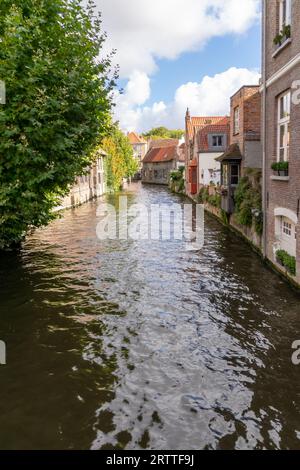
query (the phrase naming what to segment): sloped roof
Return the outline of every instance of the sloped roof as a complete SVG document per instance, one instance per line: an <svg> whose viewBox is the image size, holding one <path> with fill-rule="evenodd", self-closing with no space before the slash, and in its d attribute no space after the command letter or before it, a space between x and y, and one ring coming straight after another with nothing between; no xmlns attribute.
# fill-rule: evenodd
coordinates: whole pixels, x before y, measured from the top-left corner
<svg viewBox="0 0 300 470"><path fill-rule="evenodd" d="M179 143L179 140L177 139L155 139L157 140L152 140L150 143L150 148L160 148L164 147L175 146L177 147Z"/></svg>
<svg viewBox="0 0 300 470"><path fill-rule="evenodd" d="M221 122L203 127L199 132L198 130L198 146L200 151L204 151L209 150L209 146L208 137L209 134L225 134L229 135L230 131L230 119L229 117L225 117Z"/></svg>
<svg viewBox="0 0 300 470"><path fill-rule="evenodd" d="M219 124L223 123L227 123L228 117L226 116L217 116L219 117L211 116L208 116L204 117L192 117L187 120L187 131L189 140L191 140L194 136L195 132L196 132L200 130L204 127L211 125Z"/></svg>
<svg viewBox="0 0 300 470"><path fill-rule="evenodd" d="M135 132L131 132L127 134L128 139L131 144L146 144L147 142L141 137L136 133Z"/></svg>
<svg viewBox="0 0 300 470"><path fill-rule="evenodd" d="M177 150L177 145L171 145L173 146L161 147L155 147L150 149L145 156L143 160L143 163L161 163L171 161L177 159L178 155Z"/></svg>
<svg viewBox="0 0 300 470"><path fill-rule="evenodd" d="M236 143L229 146L229 147L224 154L214 160L221 162L233 160L242 160L242 156L239 145Z"/></svg>

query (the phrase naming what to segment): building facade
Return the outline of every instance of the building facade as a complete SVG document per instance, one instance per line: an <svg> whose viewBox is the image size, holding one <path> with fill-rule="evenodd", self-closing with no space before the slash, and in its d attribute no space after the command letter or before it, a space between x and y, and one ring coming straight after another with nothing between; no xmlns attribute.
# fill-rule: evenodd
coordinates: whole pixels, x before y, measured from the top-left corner
<svg viewBox="0 0 300 470"><path fill-rule="evenodd" d="M61 205L57 209L59 210L74 207L85 203L94 198L101 196L107 192L105 173L105 159L107 155L103 150L98 150L97 157L94 163L89 170L87 174L77 178L75 185L71 188L70 192L62 201Z"/></svg>
<svg viewBox="0 0 300 470"><path fill-rule="evenodd" d="M241 177L244 176L247 169L253 169L262 170L262 164L261 127L261 98L259 85L255 86L244 86L231 97L230 128L230 134L229 145L225 153L217 159L221 164L221 172L222 198L221 207L229 215L234 212L234 194Z"/></svg>
<svg viewBox="0 0 300 470"><path fill-rule="evenodd" d="M300 201L300 45L300 0L263 0L263 75L261 88L263 105L263 121L262 128L264 163L264 223L265 227L264 236L264 254L278 269L283 271L300 285L300 244L299 239L300 227L299 223Z"/></svg>
<svg viewBox="0 0 300 470"><path fill-rule="evenodd" d="M178 139L161 139L156 141L152 141L151 146L143 160L142 171L142 182L145 183L168 185L170 180L170 173L177 170L180 162L180 152Z"/></svg>
<svg viewBox="0 0 300 470"><path fill-rule="evenodd" d="M139 166L139 171L141 171L142 167L142 162L147 152L148 148L148 142L137 134L137 133L133 132L129 132L127 135L129 141L133 149L133 153L135 158L138 162Z"/></svg>
<svg viewBox="0 0 300 470"><path fill-rule="evenodd" d="M202 186L216 185L220 185L221 181L221 165L216 159L222 155L228 146L230 129L229 118L225 117L224 118L221 123L206 126L198 132L197 138L198 146L197 158L198 166L198 193Z"/></svg>
<svg viewBox="0 0 300 470"><path fill-rule="evenodd" d="M186 194L191 197L197 195L200 186L198 160L199 154L199 132L204 129L214 125L225 123L225 125L229 118L223 116L215 117L191 117L188 108L187 110L185 120L185 182ZM216 139L219 134L216 134ZM215 164L219 167L219 164Z"/></svg>

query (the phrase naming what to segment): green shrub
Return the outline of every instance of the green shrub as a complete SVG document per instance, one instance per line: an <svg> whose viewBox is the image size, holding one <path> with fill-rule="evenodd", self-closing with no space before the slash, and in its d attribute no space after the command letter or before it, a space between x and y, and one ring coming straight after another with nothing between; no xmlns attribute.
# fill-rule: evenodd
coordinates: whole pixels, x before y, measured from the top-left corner
<svg viewBox="0 0 300 470"><path fill-rule="evenodd" d="M237 188L236 189L234 197L235 201L235 214L238 223L244 226L252 227L254 223L255 232L261 235L263 231L262 204L262 198L260 182L260 174L255 175L249 172L249 175L242 177ZM250 178L252 175L252 181Z"/></svg>
<svg viewBox="0 0 300 470"><path fill-rule="evenodd" d="M272 170L277 171L288 171L289 167L289 162L285 161L281 161L279 162L274 162L271 166Z"/></svg>
<svg viewBox="0 0 300 470"><path fill-rule="evenodd" d="M294 276L296 275L296 258L290 255L284 250L278 250L276 253L276 257L278 262L283 266Z"/></svg>

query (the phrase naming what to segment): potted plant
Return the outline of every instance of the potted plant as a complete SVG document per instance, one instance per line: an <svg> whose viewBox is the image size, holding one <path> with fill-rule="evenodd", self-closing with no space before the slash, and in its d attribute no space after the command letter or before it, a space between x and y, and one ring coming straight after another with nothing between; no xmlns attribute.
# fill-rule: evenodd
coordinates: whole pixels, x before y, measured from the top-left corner
<svg viewBox="0 0 300 470"><path fill-rule="evenodd" d="M285 161L279 161L281 162L276 162L272 164L271 168L273 169L271 170L277 171L279 176L288 176L289 172L289 162Z"/></svg>
<svg viewBox="0 0 300 470"><path fill-rule="evenodd" d="M284 25L283 29L276 35L273 41L275 45L276 45L279 47L288 39L291 37L291 26L289 25Z"/></svg>

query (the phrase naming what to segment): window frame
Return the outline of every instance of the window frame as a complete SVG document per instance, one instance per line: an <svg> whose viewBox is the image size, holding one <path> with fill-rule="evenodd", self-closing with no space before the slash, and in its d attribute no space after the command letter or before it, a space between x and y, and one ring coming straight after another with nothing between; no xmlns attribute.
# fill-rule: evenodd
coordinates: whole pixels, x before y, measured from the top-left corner
<svg viewBox="0 0 300 470"><path fill-rule="evenodd" d="M280 0L279 7L279 33L282 31L285 26L291 25L292 9L292 0Z"/></svg>
<svg viewBox="0 0 300 470"><path fill-rule="evenodd" d="M239 134L240 130L240 106L236 106L234 109L234 114L233 118L234 124L233 128L234 132L233 131L234 135L235 135Z"/></svg>
<svg viewBox="0 0 300 470"><path fill-rule="evenodd" d="M290 155L290 133L291 111L291 102L292 104L291 95L291 90L288 90L278 96L277 101L278 99L277 106L277 162L284 161L288 162ZM281 117L282 113L282 103L285 97L289 96L288 107L288 114ZM281 139L282 135L281 132L282 128L284 129L283 139L283 143L281 146Z"/></svg>

